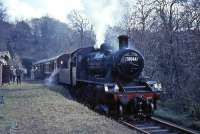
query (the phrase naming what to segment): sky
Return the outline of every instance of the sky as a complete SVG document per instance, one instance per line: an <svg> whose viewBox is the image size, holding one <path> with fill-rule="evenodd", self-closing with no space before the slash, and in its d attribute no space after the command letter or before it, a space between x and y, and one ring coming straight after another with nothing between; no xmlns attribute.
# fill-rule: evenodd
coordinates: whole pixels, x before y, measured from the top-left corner
<svg viewBox="0 0 200 134"><path fill-rule="evenodd" d="M7 9L7 12L10 17L10 20L13 21L17 19L30 19L35 17L39 17L43 16L48 15L57 19L63 22L66 22L66 17L69 12L74 9L79 10L83 10L83 6L81 0L2 0Z"/></svg>
<svg viewBox="0 0 200 134"><path fill-rule="evenodd" d="M11 21L19 20L24 19L29 19L37 17L37 18L43 16L47 15L51 17L55 18L63 22L67 22L67 15L73 10L78 10L84 13L92 24L93 24L97 39L97 47L104 41L105 35L106 30L108 26L113 26L119 20L122 15L124 10L123 5L126 1L131 1L129 0L1 0L6 7L7 9L7 13L9 16Z"/></svg>

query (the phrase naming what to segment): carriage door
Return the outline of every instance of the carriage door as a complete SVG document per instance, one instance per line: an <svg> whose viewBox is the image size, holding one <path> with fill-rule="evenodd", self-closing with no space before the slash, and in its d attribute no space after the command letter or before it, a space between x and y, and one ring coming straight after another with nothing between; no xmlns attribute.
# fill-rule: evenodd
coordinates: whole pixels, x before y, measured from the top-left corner
<svg viewBox="0 0 200 134"><path fill-rule="evenodd" d="M76 68L77 64L77 57L75 56L73 56L71 62L71 72L70 70L71 74L70 73L71 77L71 84L72 86L76 86L76 76L77 66Z"/></svg>
<svg viewBox="0 0 200 134"><path fill-rule="evenodd" d="M9 83L10 81L10 66L8 65L3 65L2 74L2 82L5 83Z"/></svg>

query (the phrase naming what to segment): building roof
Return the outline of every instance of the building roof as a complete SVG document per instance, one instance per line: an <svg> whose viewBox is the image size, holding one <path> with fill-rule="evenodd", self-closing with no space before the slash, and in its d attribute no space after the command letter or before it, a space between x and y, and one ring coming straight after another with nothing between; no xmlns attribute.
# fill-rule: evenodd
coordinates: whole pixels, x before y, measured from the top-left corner
<svg viewBox="0 0 200 134"><path fill-rule="evenodd" d="M10 60L11 59L11 55L10 55L9 51L3 51L1 52L0 53L0 64L2 64L6 65L9 59Z"/></svg>
<svg viewBox="0 0 200 134"><path fill-rule="evenodd" d="M9 51L4 51L0 52L0 58L3 57L7 56L10 60L11 59L11 55L10 55Z"/></svg>

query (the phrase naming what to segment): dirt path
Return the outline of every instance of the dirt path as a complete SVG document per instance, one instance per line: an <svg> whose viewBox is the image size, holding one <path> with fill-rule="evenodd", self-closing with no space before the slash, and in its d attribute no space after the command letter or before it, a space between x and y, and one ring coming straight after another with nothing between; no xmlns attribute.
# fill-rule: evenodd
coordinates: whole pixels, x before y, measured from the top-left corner
<svg viewBox="0 0 200 134"><path fill-rule="evenodd" d="M0 87L0 95L4 95L5 103L0 105L0 134L69 134L80 134L92 134L96 133L101 134L117 134L115 133L124 134L136 134L133 131L111 120L92 111L76 102L72 100L65 88L58 86L49 87L39 83L24 83L21 85L12 85Z"/></svg>

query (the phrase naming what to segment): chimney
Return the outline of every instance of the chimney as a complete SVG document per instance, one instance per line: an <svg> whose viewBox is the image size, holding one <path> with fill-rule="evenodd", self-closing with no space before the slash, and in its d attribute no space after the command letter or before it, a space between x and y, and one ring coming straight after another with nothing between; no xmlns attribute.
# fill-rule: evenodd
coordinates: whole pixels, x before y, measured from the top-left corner
<svg viewBox="0 0 200 134"><path fill-rule="evenodd" d="M121 35L118 37L119 43L119 49L123 49L128 48L128 36L126 35Z"/></svg>

